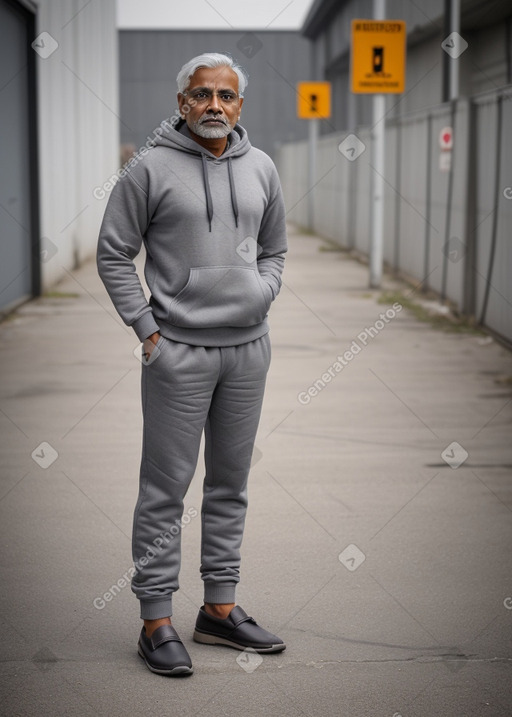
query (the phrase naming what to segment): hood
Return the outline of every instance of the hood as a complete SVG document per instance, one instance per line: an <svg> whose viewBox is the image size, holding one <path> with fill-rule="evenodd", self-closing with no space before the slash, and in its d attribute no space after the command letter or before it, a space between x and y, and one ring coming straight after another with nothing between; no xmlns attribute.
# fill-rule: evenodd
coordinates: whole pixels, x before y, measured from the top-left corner
<svg viewBox="0 0 512 717"><path fill-rule="evenodd" d="M229 144L224 153L218 157L194 141L185 120L180 120L173 128L168 122L162 133L158 134L154 141L155 146L162 146L194 155L201 158L209 231L211 232L212 221L214 210L208 175L208 159L227 162L230 188L231 202L236 225L238 228L238 204L232 166L232 159L248 152L251 147L246 130L237 123L228 136Z"/></svg>

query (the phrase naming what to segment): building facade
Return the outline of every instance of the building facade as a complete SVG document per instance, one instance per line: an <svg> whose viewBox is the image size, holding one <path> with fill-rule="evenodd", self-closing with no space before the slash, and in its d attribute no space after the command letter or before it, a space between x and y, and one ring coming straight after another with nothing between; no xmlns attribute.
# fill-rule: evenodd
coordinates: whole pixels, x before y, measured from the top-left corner
<svg viewBox="0 0 512 717"><path fill-rule="evenodd" d="M0 0L0 112L2 131L0 158L0 310L5 313L21 302L41 293L94 253L105 201L94 197L94 189L115 172L119 165L118 60L115 0L87 3L76 0Z"/></svg>
<svg viewBox="0 0 512 717"><path fill-rule="evenodd" d="M504 340L512 343L512 174L512 148L507 131L512 126L511 43L512 6L502 0L490 4L481 0L461 0L459 33L462 52L450 55L443 47L451 29L445 24L444 3L434 0L427 5L404 1L388 0L386 18L407 21L406 88L402 94L387 95L384 115L373 118L371 96L352 94L349 89L351 19L372 19L372 2L316 0L305 22L303 34L311 40L312 74L315 80L332 82L333 113L330 119L319 120L321 133L312 185L308 178L308 143L289 143L280 148L277 161L290 219L350 250L369 256L373 205L375 127L383 123L385 132L383 251L385 264L397 274L411 280L421 292L429 290ZM449 63L457 63L459 87L451 102L446 100Z"/></svg>
<svg viewBox="0 0 512 717"><path fill-rule="evenodd" d="M333 112L331 120L322 124L321 131L325 133L368 124L372 121L371 97L350 93L350 42L351 20L355 18L372 18L373 0L315 0L302 28L302 34L311 41L312 76L317 80L329 80L332 84ZM445 0L430 0L429 4L412 2L408 0L386 0L386 18L405 20L407 29L406 91L401 95L388 95L386 111L390 118L437 105L444 101L443 90L445 65L450 60L440 45L448 33L445 24ZM461 0L460 32L470 49L458 58L460 96L467 97L512 83L512 20L510 3L505 0L490 3L482 0Z"/></svg>

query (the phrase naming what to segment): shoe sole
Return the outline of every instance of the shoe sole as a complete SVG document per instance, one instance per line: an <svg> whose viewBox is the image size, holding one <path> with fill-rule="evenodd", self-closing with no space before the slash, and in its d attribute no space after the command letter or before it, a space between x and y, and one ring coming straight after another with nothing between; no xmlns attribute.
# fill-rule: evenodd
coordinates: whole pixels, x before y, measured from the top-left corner
<svg viewBox="0 0 512 717"><path fill-rule="evenodd" d="M221 645L231 647L243 651L247 649L252 650L258 653L274 653L283 651L286 647L285 643L280 643L266 647L254 647L245 645L241 645L237 643L215 635L201 632L196 629L194 632L193 637L194 641L202 644L217 645Z"/></svg>
<svg viewBox="0 0 512 717"><path fill-rule="evenodd" d="M143 660L150 671L156 674L168 676L182 676L189 675L193 673L193 668L185 665L175 667L170 670L166 670L153 667L148 661L146 657L138 645L138 654Z"/></svg>

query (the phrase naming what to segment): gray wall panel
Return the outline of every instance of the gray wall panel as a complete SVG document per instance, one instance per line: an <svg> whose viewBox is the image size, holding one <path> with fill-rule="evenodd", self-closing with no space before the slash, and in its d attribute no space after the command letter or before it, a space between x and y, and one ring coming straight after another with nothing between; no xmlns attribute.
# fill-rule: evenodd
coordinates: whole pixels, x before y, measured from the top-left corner
<svg viewBox="0 0 512 717"><path fill-rule="evenodd" d="M2 100L0 104L0 124L2 128L2 140L0 144L0 305L2 309L30 296L32 288L31 265L31 246L32 232L30 208L31 196L30 188L29 125L29 85L26 54L27 32L27 19L4 2L0 2L0 86L2 90Z"/></svg>
<svg viewBox="0 0 512 717"><path fill-rule="evenodd" d="M460 310L464 310L465 282L469 259L463 246L468 244L468 151L476 153L476 236L477 252L475 265L477 317L481 316L491 255L494 209L497 201L495 252L484 324L512 341L512 178L512 147L507 140L508 129L512 124L512 102L506 90L503 94L501 144L497 146L496 117L498 92L493 92L477 103L477 147L469 147L468 136L469 101L463 100L457 104L454 126L453 177L452 200L449 204L449 173L440 169L439 135L442 128L451 124L450 105L442 105L430 111L421 111L390 122L386 129L384 256L389 265L395 266L396 241L399 237L398 270L407 276L424 282L437 293L443 293ZM313 190L315 200L314 231L346 247L368 254L369 249L371 206L371 144L370 129L366 127L353 132L366 144L366 150L352 163L337 151L338 146L348 133L333 133L321 138L317 155L317 182ZM283 145L279 153L278 164L290 219L306 227L308 223L307 142ZM430 200L427 205L427 151L430 130ZM397 184L397 133L401 136L400 168L402 177ZM460 242L459 254L449 254L453 244L446 248L446 240ZM496 158L500 163L500 181L496 186ZM425 264L427 233L429 238L428 265Z"/></svg>
<svg viewBox="0 0 512 717"><path fill-rule="evenodd" d="M395 258L395 245L398 238L395 229L395 225L397 206L397 191L399 191L399 184L397 175L399 155L398 150L399 133L397 125L389 125L386 137L386 147L384 197L384 242L383 253L384 261L393 267Z"/></svg>
<svg viewBox="0 0 512 717"><path fill-rule="evenodd" d="M37 32L46 31L58 42L58 47L47 59L37 59L41 225L41 236L49 238L55 248L55 256L41 264L43 288L51 286L65 275L65 269L70 269L95 254L98 233L108 195L100 200L93 193L119 168L118 71L117 42L114 0L84 4L78 0L45 0L39 4L37 16Z"/></svg>
<svg viewBox="0 0 512 717"><path fill-rule="evenodd" d="M485 323L498 333L510 336L512 332L512 205L512 175L510 169L512 165L512 151L508 136L509 129L512 124L512 102L509 98L511 94L504 94L502 109L502 128L500 137L489 128L496 128L497 104L494 97L489 98L480 103L477 110L478 124L478 160L477 251L477 315L481 315L486 287L489 281L489 293L487 309L485 315ZM493 209L497 198L496 232L494 258L491 271L489 271L493 238ZM495 162L497 154L500 162L500 179L496 187Z"/></svg>
<svg viewBox="0 0 512 717"><path fill-rule="evenodd" d="M31 154L30 181L31 198L24 187L25 198L31 200L23 209L22 227L34 234L34 241L28 253L26 240L20 267L8 267L9 282L19 274L26 278L33 262L37 279L32 286L27 282L16 291L17 298L48 289L85 259L94 255L105 203L93 194L119 166L117 33L114 0L84 3L80 0L33 0L35 28L16 49L10 43L16 38L3 35L12 31L3 23L2 50L9 54L1 68L10 75L3 78L2 111L16 110L15 127L9 137L11 144L6 149L17 154L14 169L22 162L27 163L26 151ZM21 104L16 92L32 60L35 64L37 118L26 103ZM20 131L26 130L25 124L30 114L38 144L30 151L25 139L23 150L17 146ZM10 181L16 183L10 194L14 199L21 185L16 172ZM15 297L6 295L0 302L4 304ZM11 207L11 215L18 221L16 210ZM6 115L7 131L11 118ZM24 168L24 183L29 178ZM8 5L2 1L3 12ZM20 59L17 69L12 66ZM34 203L36 193L39 201Z"/></svg>

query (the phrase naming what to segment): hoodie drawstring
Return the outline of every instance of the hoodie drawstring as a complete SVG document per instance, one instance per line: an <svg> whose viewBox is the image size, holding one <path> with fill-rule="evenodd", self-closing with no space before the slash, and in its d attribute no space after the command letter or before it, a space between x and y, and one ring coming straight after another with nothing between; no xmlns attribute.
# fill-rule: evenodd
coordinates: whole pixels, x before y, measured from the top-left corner
<svg viewBox="0 0 512 717"><path fill-rule="evenodd" d="M213 208L213 204L209 182L207 162L207 158L205 154L201 154L202 161L203 177L205 191L207 212L209 224L209 231L211 232L212 221L214 212ZM239 212L234 180L232 166L232 158L228 157L227 161L228 165L228 174L229 180L231 201L236 227L238 227Z"/></svg>
<svg viewBox="0 0 512 717"><path fill-rule="evenodd" d="M205 190L207 210L208 217L209 223L209 230L211 233L211 226L213 215L213 205L208 177L207 160L206 155L201 154L202 159L203 177Z"/></svg>
<svg viewBox="0 0 512 717"><path fill-rule="evenodd" d="M232 163L232 158L228 156L228 172L229 178L231 199L233 211L235 218L236 227L238 227L238 206L233 176Z"/></svg>

